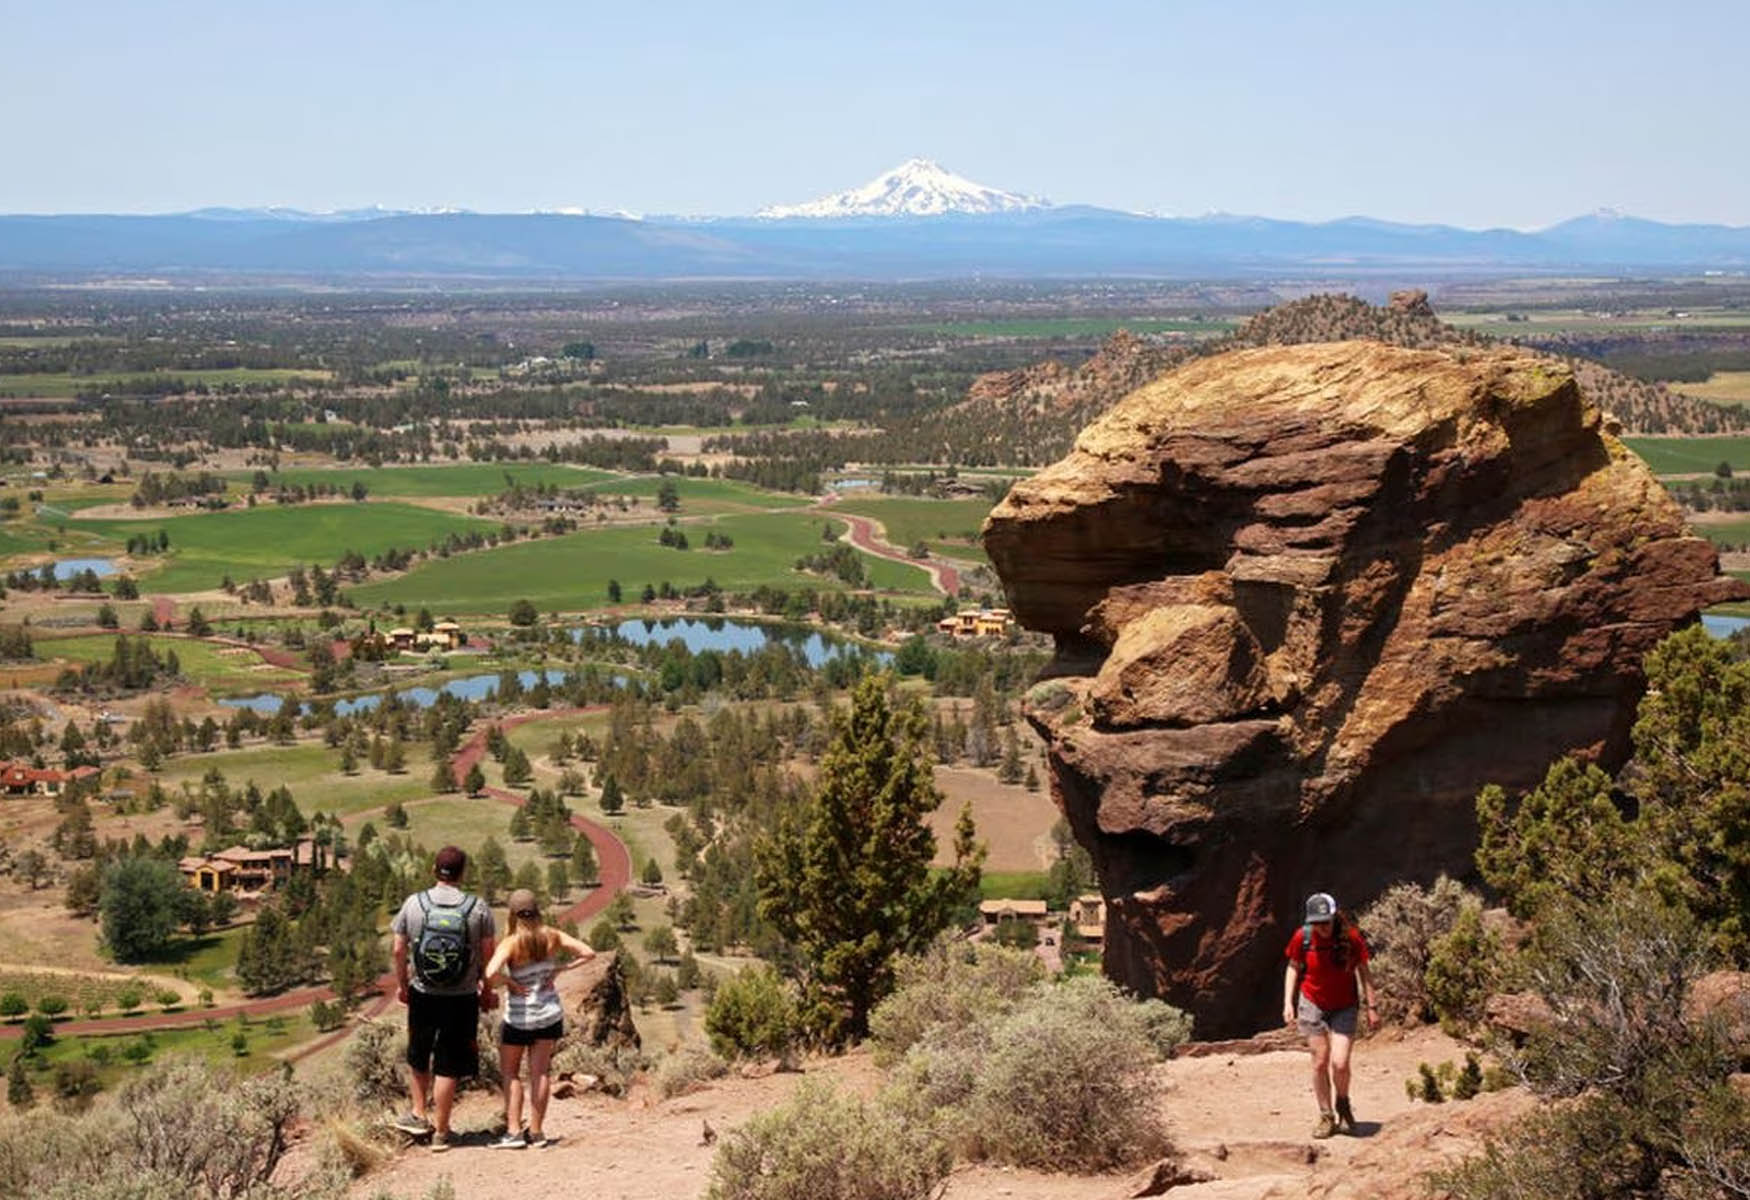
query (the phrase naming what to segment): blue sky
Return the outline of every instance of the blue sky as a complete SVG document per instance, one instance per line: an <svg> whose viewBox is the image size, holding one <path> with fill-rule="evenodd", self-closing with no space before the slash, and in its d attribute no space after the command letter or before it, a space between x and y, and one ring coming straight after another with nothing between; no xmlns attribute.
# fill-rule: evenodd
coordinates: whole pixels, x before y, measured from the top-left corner
<svg viewBox="0 0 1750 1200"><path fill-rule="evenodd" d="M0 110L7 114L0 211L171 211L207 205L462 207L494 212L570 206L675 213L743 213L852 186L915 154L990 185L1071 201L1190 215L1216 210L1315 220L1360 214L1395 220L1537 227L1604 206L1659 219L1749 224L1750 4L1742 0L1448 2L1296 0L1040 3L1033 0L793 4L750 0L636 5L305 0L295 4L0 0Z"/></svg>

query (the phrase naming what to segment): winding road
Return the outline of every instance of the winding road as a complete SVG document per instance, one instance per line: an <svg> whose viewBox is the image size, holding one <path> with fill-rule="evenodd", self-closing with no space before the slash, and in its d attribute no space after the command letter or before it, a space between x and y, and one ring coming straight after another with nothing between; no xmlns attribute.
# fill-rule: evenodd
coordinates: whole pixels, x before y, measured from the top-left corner
<svg viewBox="0 0 1750 1200"><path fill-rule="evenodd" d="M841 511L831 511L832 517L846 521L850 528L849 537L853 546L868 554L898 562L924 570L938 590L951 597L959 595L960 581L958 569L935 557L921 560L915 558L886 540L884 526L874 518ZM824 511L840 498L839 492L828 493L814 508Z"/></svg>
<svg viewBox="0 0 1750 1200"><path fill-rule="evenodd" d="M291 990L256 1000L173 1012L55 1022L55 1035L94 1035L171 1030L203 1026L206 1022L270 1016L306 1008L314 1002L334 1000L334 993L324 985ZM628 848L609 829L575 814L569 820L573 828L592 842L599 866L598 886L558 916L581 924L606 909L616 895L631 883L632 861ZM459 778L484 757L489 728L509 729L529 722L564 715L603 710L603 706L536 710L484 725L453 755L452 766ZM375 983L376 994L356 1011L359 1018L377 1017L395 1001L396 983L393 973L386 973ZM327 1048L351 1034L348 1026L301 1046L286 1059L294 1062ZM524 803L524 798L504 788L487 788L484 793L495 800L516 807ZM23 1032L20 1025L0 1025L0 1040L15 1039Z"/></svg>

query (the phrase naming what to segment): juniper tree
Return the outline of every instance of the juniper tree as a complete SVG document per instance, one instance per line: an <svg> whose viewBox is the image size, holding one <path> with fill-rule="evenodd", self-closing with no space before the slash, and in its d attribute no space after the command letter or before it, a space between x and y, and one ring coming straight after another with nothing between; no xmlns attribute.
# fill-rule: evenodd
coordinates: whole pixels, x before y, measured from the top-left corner
<svg viewBox="0 0 1750 1200"><path fill-rule="evenodd" d="M943 800L933 781L928 720L916 700L897 705L889 694L891 675L865 675L856 686L848 713L837 714L812 797L755 846L755 875L760 913L794 946L811 1022L826 1036L859 1039L867 1034L869 1012L892 989L894 957L923 950L976 891L984 850L976 841L969 809L963 809L957 826L953 867L932 871L937 842L925 819Z"/></svg>

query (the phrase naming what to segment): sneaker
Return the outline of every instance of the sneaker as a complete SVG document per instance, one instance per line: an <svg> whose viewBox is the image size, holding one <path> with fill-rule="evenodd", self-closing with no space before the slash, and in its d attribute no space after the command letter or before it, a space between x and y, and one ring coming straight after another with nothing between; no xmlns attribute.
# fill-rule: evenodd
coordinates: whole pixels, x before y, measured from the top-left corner
<svg viewBox="0 0 1750 1200"><path fill-rule="evenodd" d="M431 1141L431 1149L433 1153L440 1153L450 1150L455 1143L455 1136L453 1132L434 1130Z"/></svg>
<svg viewBox="0 0 1750 1200"><path fill-rule="evenodd" d="M544 1148L555 1144L560 1140L558 1136L542 1133L532 1133L525 1130L525 1138L530 1146L536 1148Z"/></svg>
<svg viewBox="0 0 1750 1200"><path fill-rule="evenodd" d="M510 1149L525 1149L532 1143L521 1133L512 1133L507 1131L496 1140L490 1143L491 1148Z"/></svg>
<svg viewBox="0 0 1750 1200"><path fill-rule="evenodd" d="M1349 1097L1341 1096L1335 1100L1335 1113L1339 1131L1347 1136L1354 1136L1356 1132L1355 1120Z"/></svg>
<svg viewBox="0 0 1750 1200"><path fill-rule="evenodd" d="M432 1134L434 1128L427 1119L409 1111L395 1118L392 1123L394 1128L416 1137L422 1137Z"/></svg>
<svg viewBox="0 0 1750 1200"><path fill-rule="evenodd" d="M1337 1129L1336 1117L1332 1113L1326 1112L1321 1114L1312 1136L1316 1139L1326 1139L1332 1137Z"/></svg>

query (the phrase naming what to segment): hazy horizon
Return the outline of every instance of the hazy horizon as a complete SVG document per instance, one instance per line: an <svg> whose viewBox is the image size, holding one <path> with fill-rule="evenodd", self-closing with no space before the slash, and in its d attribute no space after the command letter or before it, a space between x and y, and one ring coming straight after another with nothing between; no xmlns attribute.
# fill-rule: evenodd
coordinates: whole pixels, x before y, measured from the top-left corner
<svg viewBox="0 0 1750 1200"><path fill-rule="evenodd" d="M659 24L643 13L540 3L496 10L389 3L359 9L326 0L268 12L195 2L154 11L104 0L73 11L6 1L10 65L0 95L15 114L11 170L0 181L0 213L166 213L208 208L559 210L737 216L850 188L914 155L987 185L1065 203L1190 216L1217 212L1319 222L1354 216L1472 228L1538 229L1605 208L1663 222L1750 225L1750 167L1738 153L1737 115L1750 107L1750 77L1736 60L1750 37L1750 7L1727 1L1518 5L1482 0L1456 15L1361 0L1317 11L1278 2L1245 13L1201 0L1169 7L1129 0L1079 8L1073 20L1038 0L941 6L901 0L878 11L778 3L668 5Z"/></svg>

